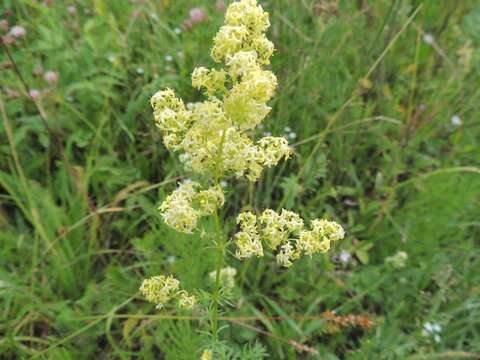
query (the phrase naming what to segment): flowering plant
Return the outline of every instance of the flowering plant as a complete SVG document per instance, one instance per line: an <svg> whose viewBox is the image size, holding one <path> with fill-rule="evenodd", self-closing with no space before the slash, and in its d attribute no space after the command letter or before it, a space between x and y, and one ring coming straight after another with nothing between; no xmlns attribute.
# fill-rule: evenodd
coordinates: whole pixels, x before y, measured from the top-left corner
<svg viewBox="0 0 480 360"><path fill-rule="evenodd" d="M274 94L277 84L276 76L266 68L274 51L274 46L265 34L270 25L268 13L254 0L243 0L230 4L225 15L225 23L219 30L213 41L211 56L216 63L222 63L224 67L208 69L203 67L196 68L192 75L192 86L205 94L206 100L188 109L182 100L177 97L172 89L159 90L151 99L156 124L163 134L163 142L167 149L180 154L186 166L204 182L183 182L158 207L165 224L181 232L190 233L198 230L197 223L202 216L213 216L215 227L215 242L217 254L216 270L210 274L215 279L215 287L212 295L211 330L214 337L218 338L218 317L221 286L232 287L232 277L236 274L231 267L222 269L227 246L219 212L226 200L220 181L228 177L245 178L253 184L259 179L264 168L276 166L282 159L287 160L292 152L285 138L268 136L255 140L252 130L263 121L271 109L267 104ZM256 214L251 211L241 212L236 219L240 229L231 239L236 247L235 256L239 259L263 256L266 250L276 253L276 260L281 266L288 267L302 256L328 252L331 242L344 238L344 231L338 223L323 219L315 219L307 226L299 215L283 208L280 213L266 208L262 213ZM161 308L169 299L178 299L180 307L192 309L196 300L183 290L179 291L179 282L170 276L157 276L144 281L140 289L147 299Z"/></svg>

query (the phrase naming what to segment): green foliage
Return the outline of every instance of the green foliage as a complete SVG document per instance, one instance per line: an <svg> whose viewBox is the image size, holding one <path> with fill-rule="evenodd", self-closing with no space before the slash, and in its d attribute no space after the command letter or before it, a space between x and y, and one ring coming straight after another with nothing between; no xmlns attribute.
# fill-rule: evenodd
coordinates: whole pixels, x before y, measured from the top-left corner
<svg viewBox="0 0 480 360"><path fill-rule="evenodd" d="M7 0L0 3L0 18L24 27L27 34L7 47L23 79L18 76L3 47L0 56L0 118L0 357L7 359L29 358L50 359L199 359L204 348L212 348L217 358L256 359L268 354L271 359L319 358L324 359L382 359L479 358L480 348L480 222L480 129L478 125L480 90L480 6L476 0L454 1L413 0L340 1L318 0L264 2L273 24L269 35L278 47L271 64L280 86L272 102L273 110L260 133L289 136L295 153L284 165L267 171L252 191L247 182L229 181L224 217L229 235L236 229L231 217L251 205L256 209L295 208L306 220L325 216L336 219L346 228L347 237L327 256L302 259L286 271L268 257L228 263L237 269L237 287L227 297L221 334L224 341L216 343L205 332L209 325L202 314L192 314L194 319L178 319L175 310L158 313L137 294L141 279L159 273L173 273L186 289L208 288L215 261L211 238L182 235L165 226L155 208L188 172L165 149L152 119L148 98L158 89L169 86L193 103L202 96L191 88L189 76L195 66L212 66L207 47L223 19L213 1L135 1L117 0L53 1ZM333 324L321 316L328 309L340 316L365 315L373 321L372 330ZM178 33L194 5L207 11L207 20ZM383 260L401 250L408 254L405 268L391 269ZM440 342L422 333L426 322L441 324ZM42 91L36 105L26 94L22 79L29 88ZM58 72L58 83L48 83L42 75L49 70ZM206 219L202 224L208 234L213 225ZM69 13L68 6L75 4L77 13ZM462 124L451 122L456 115Z"/></svg>

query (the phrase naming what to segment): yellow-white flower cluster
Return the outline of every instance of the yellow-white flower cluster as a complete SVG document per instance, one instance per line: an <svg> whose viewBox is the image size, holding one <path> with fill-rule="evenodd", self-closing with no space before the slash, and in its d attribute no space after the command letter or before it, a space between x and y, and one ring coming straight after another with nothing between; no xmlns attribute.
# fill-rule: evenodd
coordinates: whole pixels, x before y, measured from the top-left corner
<svg viewBox="0 0 480 360"><path fill-rule="evenodd" d="M258 257L263 256L263 244L276 253L276 259L279 264L285 267L291 266L293 261L298 259L302 255L310 256L316 253L326 253L330 248L331 242L343 239L345 234L343 228L336 222L323 219L315 219L310 222L310 229L306 229L302 218L296 213L283 209L280 214L270 209L266 209L261 215L257 216L250 212L244 212L239 214L237 218L237 222L240 226L240 231L234 235L234 240L237 246L236 256L240 259L247 258L254 256Z"/></svg>
<svg viewBox="0 0 480 360"><path fill-rule="evenodd" d="M176 299L179 307L189 310L192 309L196 302L196 297L189 295L187 291L181 290L179 281L170 275L168 276L161 275L157 276L154 276L148 279L144 279L140 287L140 291L149 302L156 304L156 309L162 309L165 304L171 300Z"/></svg>
<svg viewBox="0 0 480 360"><path fill-rule="evenodd" d="M237 269L227 266L229 267L222 268L220 271L220 275L219 275L221 285L225 288L232 289L235 285L235 277L237 273ZM215 282L216 280L216 276L217 272L216 271L212 271L209 275L210 279L211 280Z"/></svg>
<svg viewBox="0 0 480 360"><path fill-rule="evenodd" d="M162 216L166 224L180 232L191 233L196 226L198 219L202 216L210 215L224 204L224 194L220 186L213 186L205 190L199 190L200 186L197 182L184 182L165 199L159 207Z"/></svg>
<svg viewBox="0 0 480 360"><path fill-rule="evenodd" d="M208 349L205 349L202 354L201 356L201 360L212 360L213 358L212 350Z"/></svg>
<svg viewBox="0 0 480 360"><path fill-rule="evenodd" d="M272 97L277 86L277 79L272 72L264 69L273 53L274 49L273 43L266 38L265 33L270 25L268 15L255 0L241 0L230 5L225 16L225 23L216 35L211 53L212 59L217 62L223 62L226 67L219 69L196 68L192 75L192 86L204 92L208 99L187 109L183 101L175 96L173 90L167 89L158 92L151 98L156 124L162 130L164 143L169 150L181 152L186 166L197 173L219 177L233 175L238 177L245 176L251 181L256 181L260 176L263 168L274 166L283 158L287 159L291 151L285 138L269 136L254 142L249 131L254 128L266 117L270 110L267 103Z"/></svg>

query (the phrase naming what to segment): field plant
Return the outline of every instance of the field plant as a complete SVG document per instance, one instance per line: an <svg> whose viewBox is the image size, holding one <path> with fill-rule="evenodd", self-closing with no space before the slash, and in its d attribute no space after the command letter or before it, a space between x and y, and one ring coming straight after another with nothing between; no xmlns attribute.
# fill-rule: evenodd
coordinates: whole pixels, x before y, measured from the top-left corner
<svg viewBox="0 0 480 360"><path fill-rule="evenodd" d="M480 105L480 4L478 0L256 0L1 0L0 13L0 359L88 360L93 359L361 359L480 359Z"/></svg>
<svg viewBox="0 0 480 360"><path fill-rule="evenodd" d="M221 69L198 67L192 72L192 85L208 96L207 100L193 104L187 109L183 101L177 98L171 89L160 90L151 99L156 124L162 132L164 145L172 151L179 152L184 166L199 178L199 182L186 180L164 200L159 208L163 219L167 225L178 231L189 234L199 230L203 239L211 241L216 254L213 292L202 302L211 323L211 334L214 340L219 340L219 306L227 303L222 297L223 291L233 285L235 272L229 267L224 268L226 255L230 253L225 228L219 210L224 206L225 197L221 182L232 176L249 179L249 192L261 175L263 168L275 166L282 159L288 159L292 151L285 137L264 136L257 141L253 140L256 128L272 110L266 103L271 99L277 86L277 79L271 71L264 69L274 52L274 44L264 35L270 25L268 15L255 0L242 0L229 5L225 15L225 23L215 36L211 56L214 61L226 65ZM269 208L257 215L249 203L250 210L240 213L235 219L241 230L233 235L231 240L236 246L235 256L240 260L264 256L264 247L273 252L278 263L286 269L302 256L328 252L332 242L343 239L345 230L336 222L323 219L313 219L307 229L302 218L294 212L284 209L278 212ZM149 301L155 303L157 309L161 309L169 300L176 299L180 308L192 310L196 303L196 298L179 287L179 281L170 275L157 275L143 281L140 290ZM198 225L200 217L213 216L213 233ZM217 350L214 343L213 349L206 349L210 358L226 358L226 354Z"/></svg>

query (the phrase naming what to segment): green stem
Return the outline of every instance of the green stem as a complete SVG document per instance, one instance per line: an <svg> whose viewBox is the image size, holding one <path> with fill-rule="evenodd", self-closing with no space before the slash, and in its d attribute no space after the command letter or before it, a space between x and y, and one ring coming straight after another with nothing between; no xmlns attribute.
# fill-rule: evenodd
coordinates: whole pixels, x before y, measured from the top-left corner
<svg viewBox="0 0 480 360"><path fill-rule="evenodd" d="M213 305L212 328L212 333L215 338L219 337L218 336L218 319L219 311L220 289L220 272L223 264L224 246L223 235L222 237L220 221L218 214L218 210L214 214L215 229L216 239L216 250L217 254L216 261L216 271L215 286L213 294Z"/></svg>
<svg viewBox="0 0 480 360"><path fill-rule="evenodd" d="M216 271L215 286L212 298L213 300L212 329L212 334L216 340L218 338L218 315L219 311L220 289L220 271L222 267L224 251L224 241L221 230L220 220L217 209L214 214L215 231L216 253ZM226 135L225 129L222 134L216 159L215 177L215 185L219 187L219 180L221 173L221 168L223 148Z"/></svg>

